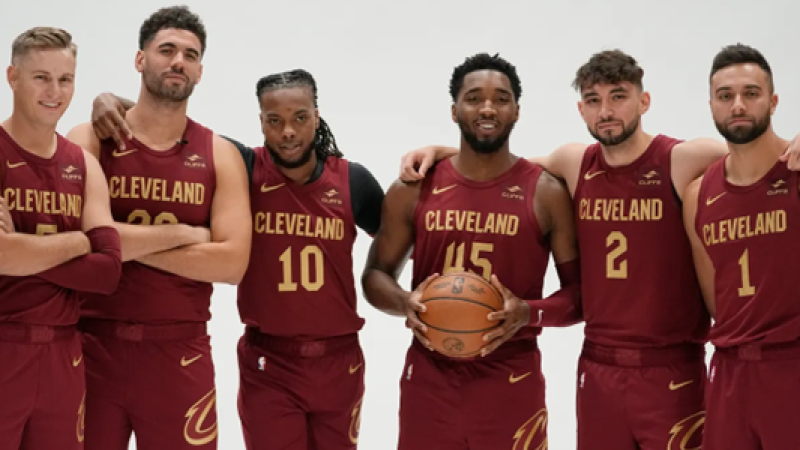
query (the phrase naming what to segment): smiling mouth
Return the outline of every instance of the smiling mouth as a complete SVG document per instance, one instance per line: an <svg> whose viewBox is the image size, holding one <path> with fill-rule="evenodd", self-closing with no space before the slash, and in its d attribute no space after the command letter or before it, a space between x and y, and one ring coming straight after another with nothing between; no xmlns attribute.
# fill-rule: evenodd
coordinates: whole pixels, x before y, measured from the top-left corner
<svg viewBox="0 0 800 450"><path fill-rule="evenodd" d="M49 109L58 109L61 105L61 103L59 102L39 102L39 104Z"/></svg>

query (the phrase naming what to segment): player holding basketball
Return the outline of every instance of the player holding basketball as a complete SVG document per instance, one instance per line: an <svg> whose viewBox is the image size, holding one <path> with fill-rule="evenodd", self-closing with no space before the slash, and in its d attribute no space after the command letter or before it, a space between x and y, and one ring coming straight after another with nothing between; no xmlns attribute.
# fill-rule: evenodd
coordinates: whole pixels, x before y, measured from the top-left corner
<svg viewBox="0 0 800 450"><path fill-rule="evenodd" d="M452 116L461 129L461 150L455 157L440 164L424 182L414 184L394 183L385 196L381 227L372 245L362 281L366 298L375 306L389 314L404 316L420 333L426 330L417 318L420 293L435 274L469 269L498 285L505 294L506 309L489 317L506 319L502 328L488 335L488 356L469 359L452 359L426 349L422 335L410 347L401 384L399 449L407 450L427 448L483 450L518 447L547 448L545 393L537 340L541 325L565 325L577 321L578 267L572 208L567 189L540 167L510 153L508 138L519 116L520 82L515 68L501 57L478 53L456 68L451 78ZM540 300L551 247L564 288L549 299ZM414 252L413 293L403 290L396 281L413 246ZM545 318L561 317L561 323L539 323L539 316L529 312L540 304L550 309Z"/></svg>
<svg viewBox="0 0 800 450"><path fill-rule="evenodd" d="M209 306L213 282L238 283L245 272L251 238L246 169L234 145L186 116L188 99L202 74L201 60L206 48L206 31L199 18L184 7L168 7L155 12L141 25L136 67L143 74L138 104L126 114L132 135L123 149L110 140L99 141L88 122L70 131L69 138L87 148L98 158L108 178L112 210L122 239L123 273L118 290L111 296L92 296L84 302L82 324L87 368L87 449L127 450L131 432L135 432L139 450L216 448L217 436L214 371L206 323L210 318Z"/></svg>
<svg viewBox="0 0 800 450"><path fill-rule="evenodd" d="M760 51L741 44L727 46L717 54L713 62L710 76L711 110L716 127L728 143L730 155L715 163L687 188L685 212L687 231L693 243L697 270L708 306L716 320L709 336L716 349L710 368L707 396L707 417L702 449L707 450L778 450L800 448L800 436L796 429L800 421L797 400L800 394L800 293L789 281L797 272L792 262L800 250L800 207L798 175L779 160L789 143L777 136L770 123L778 102L770 66Z"/></svg>
<svg viewBox="0 0 800 450"><path fill-rule="evenodd" d="M256 86L266 147L253 149L231 139L242 153L251 178L250 197L254 223L252 247L248 269L238 289L240 315L247 328L239 344L240 376L239 409L247 448L263 450L356 449L359 431L361 402L364 391L364 360L357 334L365 322L356 314L356 294L352 268L352 250L356 237L356 226L372 236L378 229L384 190L364 166L344 159L329 128L317 111L317 85L312 75L304 70L294 70L263 77ZM95 104L96 129L107 137L125 135L125 108L133 104L112 94L101 94Z"/></svg>
<svg viewBox="0 0 800 450"><path fill-rule="evenodd" d="M102 170L95 159L56 132L58 122L73 98L77 48L68 32L62 29L39 27L22 32L13 43L8 79L13 92L14 104L11 116L0 125L0 301L0 437L0 450L19 450L82 449L84 440L85 388L84 367L77 326L81 292L110 293L116 288L121 272L120 241L108 206L109 196Z"/></svg>
<svg viewBox="0 0 800 450"><path fill-rule="evenodd" d="M531 158L566 182L574 201L581 256L582 304L585 323L585 340L578 367L577 394L578 449L583 450L672 450L699 445L704 417L703 392L706 376L704 345L710 323L693 267L691 247L683 227L681 197L687 185L727 151L723 144L706 138L684 142L662 135L651 136L643 131L640 118L650 107L650 96L643 88L643 71L632 57L618 50L597 53L577 71L573 86L580 94L579 110L597 144L566 144L544 158ZM426 158L419 152L406 156L405 169ZM455 150L440 146L439 153L452 154ZM404 169L404 178L419 179Z"/></svg>

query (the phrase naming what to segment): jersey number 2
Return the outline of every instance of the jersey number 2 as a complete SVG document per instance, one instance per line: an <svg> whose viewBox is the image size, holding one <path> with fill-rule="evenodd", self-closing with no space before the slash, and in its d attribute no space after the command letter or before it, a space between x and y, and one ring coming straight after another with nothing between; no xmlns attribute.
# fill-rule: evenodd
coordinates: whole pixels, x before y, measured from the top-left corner
<svg viewBox="0 0 800 450"><path fill-rule="evenodd" d="M316 245L307 245L299 252L300 264L300 283L305 290L313 292L318 290L324 285L324 263L322 250ZM279 259L282 263L283 275L283 280L278 286L279 292L290 292L298 290L298 282L294 279L292 262L293 254L291 245L280 255ZM312 258L314 265L314 279L311 278L311 270Z"/></svg>
<svg viewBox="0 0 800 450"><path fill-rule="evenodd" d="M613 231L606 237L606 248L613 248L607 253L606 262L606 274L608 279L626 279L628 275L627 259L621 259L621 256L628 250L627 239L624 234L618 231ZM614 244L617 244L614 248Z"/></svg>

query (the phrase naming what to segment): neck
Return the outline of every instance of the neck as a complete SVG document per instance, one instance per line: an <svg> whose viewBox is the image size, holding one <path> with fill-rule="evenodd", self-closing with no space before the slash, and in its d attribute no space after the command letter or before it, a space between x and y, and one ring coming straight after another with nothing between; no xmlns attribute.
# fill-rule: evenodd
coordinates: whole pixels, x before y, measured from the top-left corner
<svg viewBox="0 0 800 450"><path fill-rule="evenodd" d="M181 140L184 134L187 122L187 110L188 102L170 102L157 99L147 92L143 86L136 105L127 112L126 119L135 136L146 145L156 150L166 150L174 147L177 142Z"/></svg>
<svg viewBox="0 0 800 450"><path fill-rule="evenodd" d="M645 152L653 139L653 136L647 134L639 127L636 132L623 142L617 145L611 146L601 145L603 156L607 164L612 167L623 166L631 164Z"/></svg>
<svg viewBox="0 0 800 450"><path fill-rule="evenodd" d="M459 153L452 158L451 161L455 169L464 177L475 181L485 181L493 179L509 170L514 164L517 161L518 157L510 153L508 141L497 151L489 154L476 152L462 137Z"/></svg>
<svg viewBox="0 0 800 450"><path fill-rule="evenodd" d="M278 165L277 168L283 175L291 180L296 184L301 185L305 184L309 181L315 170L318 160L317 156L315 151L312 151L312 155L310 160L302 166L297 168L286 168Z"/></svg>
<svg viewBox="0 0 800 450"><path fill-rule="evenodd" d="M730 153L725 162L726 178L731 184L744 186L754 184L760 180L771 170L788 146L789 142L777 136L771 127L767 131L754 141L742 145L727 143Z"/></svg>
<svg viewBox="0 0 800 450"><path fill-rule="evenodd" d="M13 114L5 121L1 125L12 138L26 151L43 158L49 159L55 154L57 141L56 136L56 127L54 126L37 124L17 114Z"/></svg>

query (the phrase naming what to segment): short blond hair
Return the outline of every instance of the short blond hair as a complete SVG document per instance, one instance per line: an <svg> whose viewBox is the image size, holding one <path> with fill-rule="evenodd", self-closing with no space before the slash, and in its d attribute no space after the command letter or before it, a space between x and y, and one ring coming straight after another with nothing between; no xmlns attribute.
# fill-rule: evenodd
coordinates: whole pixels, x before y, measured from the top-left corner
<svg viewBox="0 0 800 450"><path fill-rule="evenodd" d="M72 52L74 56L77 56L77 46L72 40L72 35L64 29L49 27L34 27L20 34L12 43L12 56L11 60L13 64L33 50L53 50L68 49Z"/></svg>

